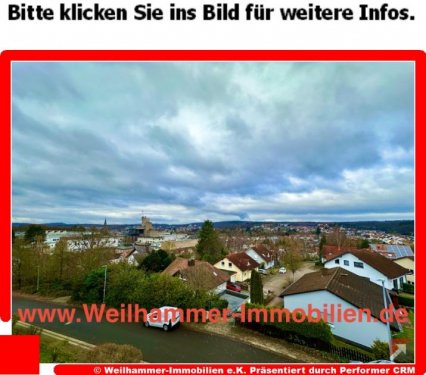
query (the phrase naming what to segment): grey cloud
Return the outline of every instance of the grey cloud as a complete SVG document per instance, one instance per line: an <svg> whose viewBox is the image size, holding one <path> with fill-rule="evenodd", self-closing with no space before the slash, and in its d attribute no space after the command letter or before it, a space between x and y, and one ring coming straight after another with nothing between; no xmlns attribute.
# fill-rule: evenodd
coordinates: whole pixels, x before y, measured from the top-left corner
<svg viewBox="0 0 426 375"><path fill-rule="evenodd" d="M180 222L205 217L231 219L257 217L290 218L306 218L311 214L317 217L385 217L387 212L391 215L411 216L413 212L412 176L413 172L414 98L413 64L409 63L13 63L13 217L44 221L96 221L109 211L118 222L134 222L140 210L149 206L155 218ZM295 206L287 200L282 207L270 198L284 193L297 198ZM371 186L372 191L365 190L363 178L383 181ZM393 186L382 178L381 170L389 167ZM360 181L346 181L346 171L357 173ZM328 202L315 202L316 191L327 191L323 197ZM233 208L232 202L253 200L256 204L239 204ZM355 196L359 206L352 205Z"/></svg>

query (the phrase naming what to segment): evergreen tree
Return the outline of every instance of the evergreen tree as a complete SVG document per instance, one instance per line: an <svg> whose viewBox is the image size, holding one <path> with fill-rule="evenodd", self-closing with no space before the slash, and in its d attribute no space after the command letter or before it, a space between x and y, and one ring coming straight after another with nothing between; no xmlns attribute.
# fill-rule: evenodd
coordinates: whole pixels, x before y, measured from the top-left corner
<svg viewBox="0 0 426 375"><path fill-rule="evenodd" d="M258 304L264 304L263 285L262 280L260 275L256 270L252 270L251 274L250 287L250 297L251 303Z"/></svg>
<svg viewBox="0 0 426 375"><path fill-rule="evenodd" d="M207 261L211 263L215 263L223 257L224 253L224 247L220 240L217 232L215 231L213 223L209 220L206 220L203 225L198 235L199 239L196 249L198 255L200 259Z"/></svg>
<svg viewBox="0 0 426 375"><path fill-rule="evenodd" d="M46 237L46 232L43 226L35 224L29 226L27 230L25 232L25 241L29 243L32 243L37 241L44 242Z"/></svg>
<svg viewBox="0 0 426 375"><path fill-rule="evenodd" d="M318 237L321 235L321 230L320 226L317 226L316 231L315 232Z"/></svg>
<svg viewBox="0 0 426 375"><path fill-rule="evenodd" d="M323 248L326 243L326 238L323 234L320 240L319 247L319 258L321 259L319 259L322 264L323 254Z"/></svg>
<svg viewBox="0 0 426 375"><path fill-rule="evenodd" d="M361 239L360 241L359 239L358 246L356 246L360 249L364 249L369 248L369 241L366 239Z"/></svg>
<svg viewBox="0 0 426 375"><path fill-rule="evenodd" d="M174 260L174 256L171 255L165 251L160 249L161 250L151 252L148 256L144 258L140 264L139 268L141 268L147 271L156 272L161 272Z"/></svg>

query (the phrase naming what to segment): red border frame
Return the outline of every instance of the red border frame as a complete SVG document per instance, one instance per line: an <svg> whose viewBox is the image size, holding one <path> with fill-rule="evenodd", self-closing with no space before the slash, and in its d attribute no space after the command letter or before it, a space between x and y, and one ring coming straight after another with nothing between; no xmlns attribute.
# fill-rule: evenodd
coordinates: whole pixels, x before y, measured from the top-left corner
<svg viewBox="0 0 426 375"><path fill-rule="evenodd" d="M425 107L421 105L426 103L426 54L422 51L337 51L333 50L325 51L251 51L247 50L235 51L210 51L206 50L194 51L173 51L169 50L137 51L4 51L0 56L0 115L2 125L2 137L0 138L1 168L4 177L1 189L2 198L0 202L0 236L4 249L0 266L0 320L9 321L11 317L11 258L10 249L11 227L11 65L12 61L410 61L415 62L416 75L415 79L416 87L415 133L416 187L415 197L416 203L415 225L416 233L416 249L422 249L425 242L420 231L421 215L426 212L426 202L421 199L420 192L424 190L426 181L418 172L425 164L425 153L419 146L425 139ZM94 373L94 365L59 365L56 373ZM423 311L426 302L419 298L418 292L425 284L426 276L416 272L416 313ZM419 344L417 341L415 372L425 373L426 368L426 360L419 355ZM10 355L7 362L3 360L9 367L14 365L18 367L22 360L21 356ZM3 355L6 342L12 342L12 336L0 336L1 351ZM426 254L420 250L416 254L416 264L423 264L426 258ZM419 318L416 322L416 335L424 329L426 324ZM25 345L31 338L20 336L21 345ZM26 351L27 359L34 359L32 355ZM4 366L0 365L0 374ZM299 367L304 365L293 365Z"/></svg>

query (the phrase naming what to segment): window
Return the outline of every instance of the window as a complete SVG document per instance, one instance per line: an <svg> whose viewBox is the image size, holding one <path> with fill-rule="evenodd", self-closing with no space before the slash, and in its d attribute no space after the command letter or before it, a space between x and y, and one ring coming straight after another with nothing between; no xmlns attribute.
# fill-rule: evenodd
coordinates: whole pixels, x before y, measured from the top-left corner
<svg viewBox="0 0 426 375"><path fill-rule="evenodd" d="M335 264L340 264L340 259L336 259L335 262Z"/></svg>
<svg viewBox="0 0 426 375"><path fill-rule="evenodd" d="M232 263L230 262L229 261L228 265L231 269L232 267Z"/></svg>
<svg viewBox="0 0 426 375"><path fill-rule="evenodd" d="M399 281L400 283L400 288L402 288L404 281L403 277L400 277Z"/></svg>
<svg viewBox="0 0 426 375"><path fill-rule="evenodd" d="M397 279L394 279L393 282L393 289L397 290L398 288L398 283Z"/></svg>
<svg viewBox="0 0 426 375"><path fill-rule="evenodd" d="M222 266L225 266L225 262L223 260L221 263Z"/></svg>
<svg viewBox="0 0 426 375"><path fill-rule="evenodd" d="M354 267L357 268L364 268L364 264L361 262L354 262Z"/></svg>
<svg viewBox="0 0 426 375"><path fill-rule="evenodd" d="M344 264L345 266L349 266L349 261L348 260L344 260Z"/></svg>

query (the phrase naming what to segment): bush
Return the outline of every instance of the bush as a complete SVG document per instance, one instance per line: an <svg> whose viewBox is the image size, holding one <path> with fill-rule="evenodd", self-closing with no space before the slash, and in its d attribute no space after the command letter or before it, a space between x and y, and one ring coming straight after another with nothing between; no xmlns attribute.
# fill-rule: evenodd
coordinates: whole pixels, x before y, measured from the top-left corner
<svg viewBox="0 0 426 375"><path fill-rule="evenodd" d="M138 363L143 360L143 356L142 352L138 349L130 345L121 345L113 343L108 343L97 346L93 351L88 351L86 354L85 362L100 363Z"/></svg>
<svg viewBox="0 0 426 375"><path fill-rule="evenodd" d="M371 348L372 350L373 356L375 360L388 359L389 357L389 345L385 342L383 342L379 340L375 340Z"/></svg>
<svg viewBox="0 0 426 375"><path fill-rule="evenodd" d="M105 268L99 268L89 273L84 280L80 283L75 284L72 295L72 300L85 303L101 303L103 299L103 292L105 276ZM107 268L108 274L111 271ZM109 276L107 275L107 281Z"/></svg>
<svg viewBox="0 0 426 375"><path fill-rule="evenodd" d="M216 295L212 295L210 300L208 302L208 306L205 308L210 309L211 309L215 308L220 310L223 309L227 308L229 303L228 302L227 300L223 299Z"/></svg>
<svg viewBox="0 0 426 375"><path fill-rule="evenodd" d="M402 286L402 290L407 293L412 294L414 294L414 285L406 283L403 283Z"/></svg>
<svg viewBox="0 0 426 375"><path fill-rule="evenodd" d="M407 296L398 295L398 303L403 306L412 307L414 307L414 298Z"/></svg>
<svg viewBox="0 0 426 375"><path fill-rule="evenodd" d="M71 288L71 283L67 282L63 282L59 280L52 280L54 281L43 283L41 284L38 293L41 295L57 297L61 297L69 295L72 287Z"/></svg>
<svg viewBox="0 0 426 375"><path fill-rule="evenodd" d="M264 317L261 312L259 321L254 324L259 326L263 326L272 330L263 329L264 332L269 333L282 338L287 338L293 334L299 336L303 339L304 338L317 340L323 343L331 343L333 339L333 336L329 325L322 321L316 323L307 321L307 319L301 322L296 322L290 319L291 320L287 322L284 315L281 323L277 321L271 322L270 320L264 321ZM267 313L265 314L269 320L270 312L270 308L261 305L251 304L245 304L245 319L246 323L243 324L253 325L253 324L248 322L249 315L249 308L265 309ZM275 315L276 318L279 315Z"/></svg>
<svg viewBox="0 0 426 375"><path fill-rule="evenodd" d="M77 362L78 360L76 354L73 349L67 341L61 341L45 342L42 340L40 345L41 352L44 353L44 360L49 363L62 363Z"/></svg>

